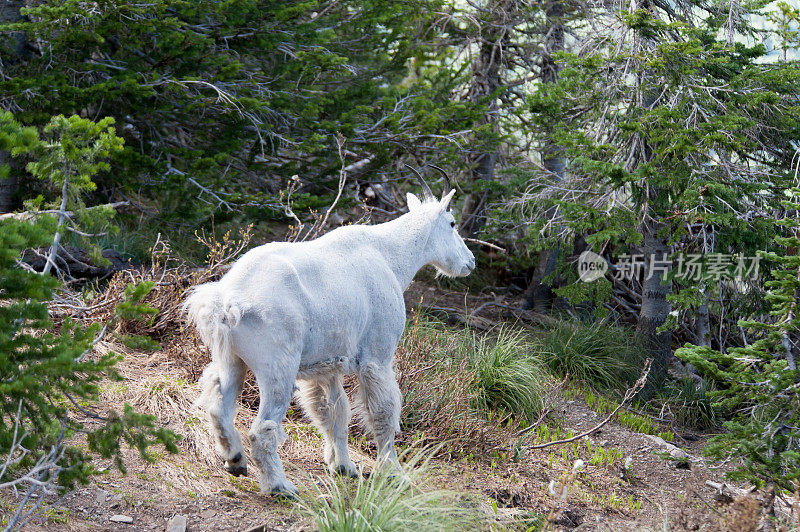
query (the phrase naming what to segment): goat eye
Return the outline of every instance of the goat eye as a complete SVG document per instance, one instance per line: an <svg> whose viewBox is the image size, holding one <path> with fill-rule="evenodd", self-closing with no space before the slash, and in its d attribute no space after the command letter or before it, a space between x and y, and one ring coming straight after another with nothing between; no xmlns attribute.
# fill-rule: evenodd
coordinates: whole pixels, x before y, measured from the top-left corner
<svg viewBox="0 0 800 532"><path fill-rule="evenodd" d="M455 226L455 221L451 221L450 225L454 228Z"/></svg>

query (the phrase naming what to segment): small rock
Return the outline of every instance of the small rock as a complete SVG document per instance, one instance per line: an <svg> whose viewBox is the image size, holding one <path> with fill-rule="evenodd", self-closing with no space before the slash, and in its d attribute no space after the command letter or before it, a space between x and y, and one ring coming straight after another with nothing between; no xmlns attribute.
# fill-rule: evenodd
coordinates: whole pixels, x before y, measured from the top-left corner
<svg viewBox="0 0 800 532"><path fill-rule="evenodd" d="M185 532L188 524L188 520L186 516L179 514L175 514L169 521L166 528L166 532Z"/></svg>
<svg viewBox="0 0 800 532"><path fill-rule="evenodd" d="M600 442L600 446L603 447L607 446L609 442L608 440L604 440Z"/></svg>
<svg viewBox="0 0 800 532"><path fill-rule="evenodd" d="M110 521L118 523L121 523L132 524L134 520L133 519L132 517L120 514L116 514L110 517Z"/></svg>
<svg viewBox="0 0 800 532"><path fill-rule="evenodd" d="M679 460L684 461L688 459L688 453L681 449L676 447L669 449L669 453L672 458Z"/></svg>
<svg viewBox="0 0 800 532"><path fill-rule="evenodd" d="M215 516L216 514L216 510L210 508L201 512L201 514L200 514L202 518L207 519Z"/></svg>
<svg viewBox="0 0 800 532"><path fill-rule="evenodd" d="M96 502L97 504L101 504L105 503L108 497L109 493L106 491L101 489L97 489L95 495Z"/></svg>
<svg viewBox="0 0 800 532"><path fill-rule="evenodd" d="M663 448L668 452L673 459L678 460L684 460L688 459L689 455L683 450L672 444L667 442L661 438L657 436L649 435L642 435L654 443Z"/></svg>

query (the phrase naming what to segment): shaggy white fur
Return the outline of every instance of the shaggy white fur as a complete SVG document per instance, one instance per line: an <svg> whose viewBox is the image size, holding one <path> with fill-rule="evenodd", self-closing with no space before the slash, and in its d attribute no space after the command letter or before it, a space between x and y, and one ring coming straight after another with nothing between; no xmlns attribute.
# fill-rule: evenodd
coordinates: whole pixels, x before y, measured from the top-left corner
<svg viewBox="0 0 800 532"><path fill-rule="evenodd" d="M239 435L233 425L245 364L255 373L260 393L260 408L250 431L254 459L259 467L261 491L290 495L297 491L286 477L276 450L285 437L281 426L298 378L300 401L312 421L318 426L325 438L325 460L332 472L357 476L357 468L348 455L347 429L351 414L341 375L356 372L360 385L358 411L376 439L380 458L398 466L393 437L399 429L401 396L392 367L392 358L406 323L403 293L419 269L430 263L446 276L466 276L475 268L475 259L458 233L449 207L453 190L438 200L431 198L424 202L410 193L408 197L409 212L389 222L371 226L345 226L314 240L300 243L271 243L255 248L242 256L220 281L195 287L184 307L211 352L212 361L201 376L202 392L198 402L208 413L218 452L233 475L246 472L246 460Z"/></svg>

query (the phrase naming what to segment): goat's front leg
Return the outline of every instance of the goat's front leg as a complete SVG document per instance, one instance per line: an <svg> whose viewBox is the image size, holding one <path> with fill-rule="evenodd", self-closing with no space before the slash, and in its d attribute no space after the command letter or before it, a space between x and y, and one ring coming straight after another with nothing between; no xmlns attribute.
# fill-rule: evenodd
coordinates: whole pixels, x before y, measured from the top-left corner
<svg viewBox="0 0 800 532"><path fill-rule="evenodd" d="M391 365L383 365L371 362L364 365L358 372L360 411L364 421L373 434L377 445L379 461L388 463L394 466L398 473L402 474L394 444L395 435L400 429L400 417L402 396Z"/></svg>

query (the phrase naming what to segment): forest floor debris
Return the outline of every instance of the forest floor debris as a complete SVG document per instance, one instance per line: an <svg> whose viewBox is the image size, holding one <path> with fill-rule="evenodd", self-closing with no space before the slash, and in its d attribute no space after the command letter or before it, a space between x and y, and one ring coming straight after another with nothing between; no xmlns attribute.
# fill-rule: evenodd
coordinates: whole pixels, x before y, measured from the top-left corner
<svg viewBox="0 0 800 532"><path fill-rule="evenodd" d="M592 434L567 446L526 450L519 455L467 456L457 459L433 458L430 463L434 486L467 494L479 502L487 529L521 529L546 524L552 530L647 530L664 529L665 522L671 530L715 529L732 513L762 511L736 497L721 501L717 493L728 465L709 462L700 457L706 435L667 444L691 457L685 467L663 455L664 448L647 435L634 432L614 419ZM269 530L310 530L311 524L289 503L259 494L255 468L249 468L249 476L236 478L225 473L214 452L202 415L193 408L199 366L174 359L174 353L157 352L149 354L102 342L99 351L114 350L126 354L118 369L125 380L106 384L102 400L109 409L128 401L140 411L154 414L164 426L182 435L179 455L159 454L152 464L141 459L135 450L124 451L129 474L122 476L109 461L99 461L101 472L91 483L63 496L24 530L163 530L186 523L186 530L250 530L263 525ZM322 458L322 438L293 405L285 425L289 437L281 450L288 477L308 495L329 476ZM563 397L552 416L560 420L561 434L577 434L597 424L606 417L591 409L578 395ZM481 297L450 293L415 283L406 295L409 308L421 299L452 308L479 306ZM374 465L369 440L354 430L351 437L352 459L368 472ZM254 412L245 406L237 416L237 427L245 434ZM4 509L14 503L8 493L0 495ZM558 435L549 433L541 436L553 439Z"/></svg>

